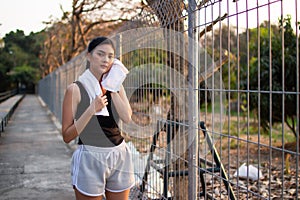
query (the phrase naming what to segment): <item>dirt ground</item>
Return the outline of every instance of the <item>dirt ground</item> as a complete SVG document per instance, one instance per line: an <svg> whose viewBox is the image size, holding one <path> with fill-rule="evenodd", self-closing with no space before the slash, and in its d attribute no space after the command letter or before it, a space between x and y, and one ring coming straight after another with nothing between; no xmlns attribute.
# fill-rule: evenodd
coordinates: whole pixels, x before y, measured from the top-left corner
<svg viewBox="0 0 300 200"><path fill-rule="evenodd" d="M227 172L232 185L232 187L237 199L270 199L275 200L280 199L289 200L300 199L300 181L299 164L300 158L298 153L298 159L295 152L297 146L295 142L285 144L284 152L292 151L292 154L288 153L283 153L282 145L278 144L272 144L271 148L262 144L267 144L268 138L260 138L260 147L255 141L253 144L249 142L240 142L236 148L233 148L228 151L222 151L220 156L225 169ZM261 173L261 175L258 180L253 180L249 178L235 177L234 174L243 163L256 167ZM219 180L214 185L210 185L210 193L217 199L227 199L228 197L225 188L220 186L221 181ZM224 148L217 144L216 145L216 149ZM227 142L220 142L219 144L226 143Z"/></svg>

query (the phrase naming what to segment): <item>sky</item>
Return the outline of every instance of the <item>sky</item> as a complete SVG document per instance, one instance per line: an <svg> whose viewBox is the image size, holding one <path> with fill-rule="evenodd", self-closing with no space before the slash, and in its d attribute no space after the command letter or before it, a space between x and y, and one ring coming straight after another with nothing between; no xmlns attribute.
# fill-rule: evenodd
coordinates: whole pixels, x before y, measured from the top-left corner
<svg viewBox="0 0 300 200"><path fill-rule="evenodd" d="M5 34L11 31L15 31L19 29L24 31L25 35L27 35L31 32L36 32L40 31L45 28L45 24L43 24L43 21L49 21L50 17L59 18L62 16L62 12L60 8L61 4L64 10L70 10L71 6L72 0L0 0L0 38L5 36Z"/></svg>
<svg viewBox="0 0 300 200"><path fill-rule="evenodd" d="M299 0L240 0L236 3L232 3L232 0L222 0L221 4L215 4L204 11L200 11L200 23L205 24L205 21L208 22L212 21L212 19L216 19L217 17L222 16L227 13L229 17L222 22L242 29L240 31L244 30L246 27L250 28L254 28L260 25L262 22L270 20L272 24L278 24L278 20L281 15L285 18L288 14L291 15L291 20L294 30L296 29L295 23L296 21L300 22L300 2ZM298 13L296 12L298 7ZM296 4L297 1L299 2Z"/></svg>
<svg viewBox="0 0 300 200"><path fill-rule="evenodd" d="M62 15L62 11L60 9L60 5L62 5L63 9L69 11L71 10L71 6L72 0L0 0L0 38L5 36L5 34L18 29L23 30L26 36L31 32L38 32L45 28L43 21L49 21L50 17L59 19ZM215 19L220 15L222 16L226 11L229 15L229 23L235 26L238 24L241 27L247 27L252 28L257 26L257 22L261 23L262 22L270 17L270 18L273 23L277 23L282 9L284 17L287 14L291 14L293 22L297 17L300 22L300 1L297 6L299 11L297 15L295 5L297 0L282 0L283 6L281 10L281 1L279 0L239 0L237 4L232 3L232 0L223 0L221 4L221 9L219 10L220 6L217 4L207 9L205 16L203 10L201 12L200 17L209 21L210 17ZM245 2L248 2L248 8L250 10L247 17L244 11L247 9ZM259 2L260 9L251 9L257 7L256 1ZM228 10L227 6L227 2L229 2L230 6ZM235 13L240 12L237 19ZM271 6L265 5L271 2ZM210 14L212 10L214 14Z"/></svg>

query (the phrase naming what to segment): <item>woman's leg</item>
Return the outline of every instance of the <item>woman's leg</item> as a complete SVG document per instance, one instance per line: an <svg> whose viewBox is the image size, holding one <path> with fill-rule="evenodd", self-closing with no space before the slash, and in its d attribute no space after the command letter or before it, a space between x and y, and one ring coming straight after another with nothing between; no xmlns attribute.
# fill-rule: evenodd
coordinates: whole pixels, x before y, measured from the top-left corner
<svg viewBox="0 0 300 200"><path fill-rule="evenodd" d="M74 188L76 199L77 200L102 200L102 196L94 197L84 195L81 193L75 188Z"/></svg>
<svg viewBox="0 0 300 200"><path fill-rule="evenodd" d="M122 192L111 192L106 190L106 191L105 195L107 200L128 200L130 189L126 190Z"/></svg>

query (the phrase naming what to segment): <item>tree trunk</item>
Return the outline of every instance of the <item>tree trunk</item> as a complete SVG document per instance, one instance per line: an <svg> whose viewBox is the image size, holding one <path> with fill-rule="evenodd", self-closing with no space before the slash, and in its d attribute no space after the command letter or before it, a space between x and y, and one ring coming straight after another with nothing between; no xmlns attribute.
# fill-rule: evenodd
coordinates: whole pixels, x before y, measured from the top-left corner
<svg viewBox="0 0 300 200"><path fill-rule="evenodd" d="M148 5L149 5L159 20L161 28L165 28L165 37L167 40L167 50L168 48L167 65L177 71L187 79L188 70L188 66L184 55L187 55L186 50L187 50L186 45L185 37L173 38L169 36L174 36L174 31L177 32L182 33L181 36L184 35L184 20L181 16L184 8L184 4L182 0L167 1L163 1L147 0ZM169 179L169 189L174 199L188 199L188 176L175 176L173 180ZM175 95L171 93L171 105L170 109L168 113L167 120L174 122L185 121L187 120L187 114L188 110L186 108L180 109L177 100ZM177 134L183 134L182 127L179 129L172 128L173 144L171 152L176 154L182 151L177 149L182 147L178 144L186 144L188 139ZM182 159L177 159L170 163L170 170L177 171L183 170L187 170L187 163L186 163L188 152L184 152L182 155L178 155ZM180 112L182 109L185 113ZM177 51L180 49L180 52ZM188 102L187 100L184 102Z"/></svg>

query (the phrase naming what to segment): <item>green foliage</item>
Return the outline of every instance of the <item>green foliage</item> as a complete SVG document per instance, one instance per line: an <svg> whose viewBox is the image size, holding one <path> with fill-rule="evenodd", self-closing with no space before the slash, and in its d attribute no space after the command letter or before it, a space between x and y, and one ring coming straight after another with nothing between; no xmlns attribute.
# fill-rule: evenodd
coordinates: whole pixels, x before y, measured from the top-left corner
<svg viewBox="0 0 300 200"><path fill-rule="evenodd" d="M23 84L27 87L29 87L33 85L31 84L36 84L40 78L37 72L38 72L38 70L30 66L24 65L20 66L18 66L13 69L10 73L9 75L11 76L12 81Z"/></svg>
<svg viewBox="0 0 300 200"><path fill-rule="evenodd" d="M136 67L146 64L151 63L164 63L164 62L167 57L167 52L161 49L157 49L147 48L145 49L137 49L126 54L122 56L124 60L125 65L129 67L129 64L133 66L130 67Z"/></svg>
<svg viewBox="0 0 300 200"><path fill-rule="evenodd" d="M28 86L32 87L37 82L37 78L40 77L40 60L39 58L41 50L42 50L45 36L45 33L42 32L38 33L30 33L27 37L22 30L18 30L15 32L11 32L5 35L6 36L2 39L5 44L3 48L0 48L0 76L1 80L0 87L0 92L14 88L18 87L18 83ZM25 78L26 75L29 78Z"/></svg>
<svg viewBox="0 0 300 200"><path fill-rule="evenodd" d="M297 84L297 48L296 43L298 39L292 28L290 15L280 21L278 26L271 25L270 27L268 23L263 23L259 28L249 30L250 39L249 44L251 54L250 59L249 80L246 73L241 77L242 83L241 81L242 88L246 90L249 86L250 90L255 91L250 94L250 108L253 110L261 110L257 112L260 116L262 126L265 130L269 129L271 124L278 122L285 122L289 126L296 136L295 119L297 108L297 97L295 93ZM247 72L245 65L243 71ZM247 85L247 81L249 81L249 85Z"/></svg>

